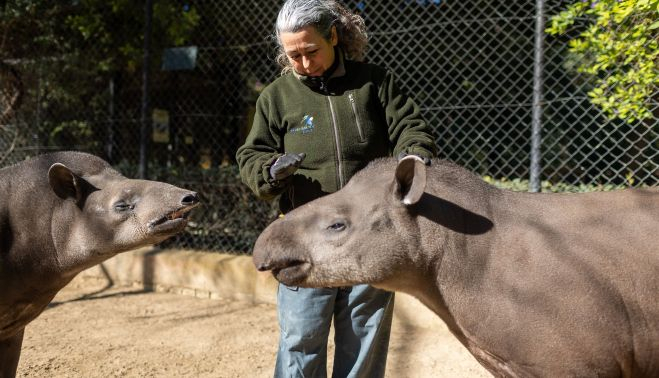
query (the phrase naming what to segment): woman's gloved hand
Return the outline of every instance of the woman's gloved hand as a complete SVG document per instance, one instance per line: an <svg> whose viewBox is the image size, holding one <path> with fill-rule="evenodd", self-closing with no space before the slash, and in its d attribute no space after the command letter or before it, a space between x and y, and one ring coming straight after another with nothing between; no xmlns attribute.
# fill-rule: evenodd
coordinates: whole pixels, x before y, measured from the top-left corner
<svg viewBox="0 0 659 378"><path fill-rule="evenodd" d="M306 153L286 153L278 158L275 162L270 168L269 172L271 177L276 180L281 180L293 174L298 168L306 156Z"/></svg>

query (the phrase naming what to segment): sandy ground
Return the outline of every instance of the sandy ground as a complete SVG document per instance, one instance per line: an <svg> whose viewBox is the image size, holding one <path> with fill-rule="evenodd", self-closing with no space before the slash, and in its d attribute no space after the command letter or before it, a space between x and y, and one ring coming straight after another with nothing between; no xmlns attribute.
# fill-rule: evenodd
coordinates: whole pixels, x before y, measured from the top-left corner
<svg viewBox="0 0 659 378"><path fill-rule="evenodd" d="M275 305L215 299L203 299L177 294L146 291L138 287L119 287L105 288L102 281L76 279L58 294L49 309L27 327L18 372L18 377L272 377L278 335ZM407 326L394 320L386 377L490 377L448 331ZM330 342L329 353L334 351Z"/></svg>

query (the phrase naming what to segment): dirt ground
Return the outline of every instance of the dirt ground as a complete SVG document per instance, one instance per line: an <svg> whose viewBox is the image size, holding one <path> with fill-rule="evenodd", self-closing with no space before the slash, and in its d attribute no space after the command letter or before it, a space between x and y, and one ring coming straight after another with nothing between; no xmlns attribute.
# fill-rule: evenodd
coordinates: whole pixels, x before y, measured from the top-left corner
<svg viewBox="0 0 659 378"><path fill-rule="evenodd" d="M146 291L138 287L117 287L105 288L102 281L76 279L58 294L49 309L27 327L18 372L20 377L272 377L278 335L275 305L213 299L203 299L178 294ZM485 377L489 376L466 350L445 329L439 331L407 326L394 320L387 369L387 377ZM330 342L329 353L334 353Z"/></svg>

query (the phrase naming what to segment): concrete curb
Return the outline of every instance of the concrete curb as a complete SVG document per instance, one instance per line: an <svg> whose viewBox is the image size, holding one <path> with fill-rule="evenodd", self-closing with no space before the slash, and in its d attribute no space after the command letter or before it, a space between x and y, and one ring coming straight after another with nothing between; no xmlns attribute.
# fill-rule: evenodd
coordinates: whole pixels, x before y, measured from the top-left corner
<svg viewBox="0 0 659 378"><path fill-rule="evenodd" d="M259 273L253 266L251 256L216 253L186 250L166 250L150 247L120 254L80 273L79 279L91 278L108 280L111 284L139 286L157 291L171 292L205 298L222 298L261 303L276 304L277 282L270 273ZM407 326L438 329L446 329L444 323L434 314L413 297L402 293L397 293L394 311L394 321L400 322Z"/></svg>

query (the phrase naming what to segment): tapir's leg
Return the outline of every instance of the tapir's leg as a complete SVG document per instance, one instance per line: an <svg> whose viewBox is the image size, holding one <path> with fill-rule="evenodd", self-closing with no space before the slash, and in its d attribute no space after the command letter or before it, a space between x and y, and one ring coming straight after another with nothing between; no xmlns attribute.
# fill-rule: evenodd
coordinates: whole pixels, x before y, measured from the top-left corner
<svg viewBox="0 0 659 378"><path fill-rule="evenodd" d="M0 341L0 378L13 378L15 377L20 355L24 332L24 328L12 337Z"/></svg>

